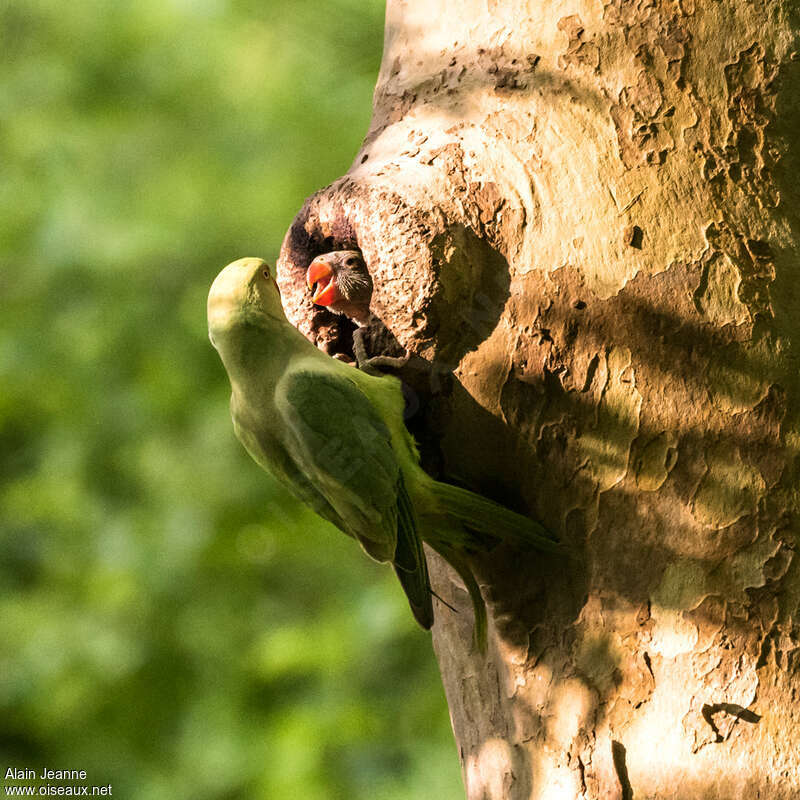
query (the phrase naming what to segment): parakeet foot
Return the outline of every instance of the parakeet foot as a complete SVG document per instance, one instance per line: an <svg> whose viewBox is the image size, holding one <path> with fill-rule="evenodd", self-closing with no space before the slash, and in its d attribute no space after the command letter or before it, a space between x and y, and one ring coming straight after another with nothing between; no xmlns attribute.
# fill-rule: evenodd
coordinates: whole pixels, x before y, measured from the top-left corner
<svg viewBox="0 0 800 800"><path fill-rule="evenodd" d="M358 368L363 371L369 374L378 375L383 374L382 369L391 369L398 370L405 366L409 362L410 354L402 357L376 356L362 361L358 361Z"/></svg>
<svg viewBox="0 0 800 800"><path fill-rule="evenodd" d="M371 357L367 357L366 348L364 342L364 328L356 328L353 332L353 349L357 365L360 370L373 375L382 375L381 369L399 369L407 365L411 355L410 352L401 357L392 357L383 355Z"/></svg>

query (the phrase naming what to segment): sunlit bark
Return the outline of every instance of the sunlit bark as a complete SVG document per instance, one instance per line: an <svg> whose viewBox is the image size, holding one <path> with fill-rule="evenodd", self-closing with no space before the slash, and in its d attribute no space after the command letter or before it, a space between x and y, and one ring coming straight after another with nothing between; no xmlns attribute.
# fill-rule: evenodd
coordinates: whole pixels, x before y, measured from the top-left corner
<svg viewBox="0 0 800 800"><path fill-rule="evenodd" d="M309 200L285 239L279 276L293 320L332 351L347 348L347 331L307 303L301 274L314 254L343 246L360 246L376 281L373 309L390 332L373 346L409 348L427 362L430 370L404 373L423 405L410 422L421 442L427 468L540 519L567 543L575 559L566 564L497 547L477 563L492 616L489 653L481 656L471 646L471 614L465 591L447 565L431 556L436 589L459 613L438 604L434 638L470 800L569 798L797 798L800 794L797 534L800 395L798 380L800 198L797 181L800 79L799 11L795 0L615 0L595 1L389 0L385 46L370 132L348 175Z"/></svg>

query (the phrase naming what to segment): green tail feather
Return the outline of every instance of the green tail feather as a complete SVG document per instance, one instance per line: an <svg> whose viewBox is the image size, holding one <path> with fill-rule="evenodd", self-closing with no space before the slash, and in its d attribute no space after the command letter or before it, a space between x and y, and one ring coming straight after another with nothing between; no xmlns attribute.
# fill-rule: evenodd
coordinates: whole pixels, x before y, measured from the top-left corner
<svg viewBox="0 0 800 800"><path fill-rule="evenodd" d="M412 505L401 478L398 487L398 517L397 544L393 562L394 569L407 597L413 614L418 623L426 630L432 627L434 620L431 590L426 560L421 539L418 534Z"/></svg>
<svg viewBox="0 0 800 800"><path fill-rule="evenodd" d="M451 564L463 581L470 596L474 611L474 642L481 653L486 653L488 620L485 603L468 561L468 553L485 551L487 542L482 536L491 537L525 548L565 555L565 550L538 522L511 511L499 504L470 491L440 482L432 482L431 490L438 503L438 511L443 518L439 525L431 524L425 530L426 541Z"/></svg>
<svg viewBox="0 0 800 800"><path fill-rule="evenodd" d="M474 642L479 652L485 653L487 648L487 635L488 623L486 607L477 582L467 562L451 548L436 543L435 548L456 571L463 581L471 599L474 613L474 621L473 636Z"/></svg>
<svg viewBox="0 0 800 800"><path fill-rule="evenodd" d="M440 482L434 482L433 492L439 503L441 510L450 516L458 519L462 526L469 531L496 537L506 542L534 548L541 551L564 554L563 548L542 525L527 517L512 511L497 503L473 492ZM475 541L474 546L481 548L481 541Z"/></svg>

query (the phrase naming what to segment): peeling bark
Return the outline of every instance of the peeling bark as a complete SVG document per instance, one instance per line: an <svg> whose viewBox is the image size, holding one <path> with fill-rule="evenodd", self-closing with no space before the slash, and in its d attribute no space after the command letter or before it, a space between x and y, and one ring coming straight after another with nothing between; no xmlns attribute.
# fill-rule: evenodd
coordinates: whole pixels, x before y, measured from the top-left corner
<svg viewBox="0 0 800 800"><path fill-rule="evenodd" d="M543 522L567 542L574 557L565 564L500 547L475 562L491 615L489 652L483 657L471 647L471 614L465 589L447 565L430 553L434 588L458 613L438 603L434 638L470 800L570 798L795 798L799 796L800 580L797 558L800 386L798 382L800 185L796 179L800 122L800 10L794 0L587 0L523 3L512 0L388 0L385 48L370 131L348 174L307 201L287 235L279 265L279 279L290 319L331 354L351 347L349 323L310 306L302 278L313 256L332 249L360 248L374 278L372 351L416 353L402 376L414 393L409 419L431 474L471 487Z"/></svg>

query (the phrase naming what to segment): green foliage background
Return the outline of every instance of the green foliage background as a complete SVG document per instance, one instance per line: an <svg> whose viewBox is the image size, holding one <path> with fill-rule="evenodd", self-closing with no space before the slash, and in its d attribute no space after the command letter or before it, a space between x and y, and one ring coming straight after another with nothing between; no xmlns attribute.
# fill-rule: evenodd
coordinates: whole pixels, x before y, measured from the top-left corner
<svg viewBox="0 0 800 800"><path fill-rule="evenodd" d="M456 755L429 637L417 630L391 572L371 563L349 540L299 507L250 462L231 434L226 377L206 336L205 295L221 266L245 254L275 259L283 234L304 197L346 171L367 126L381 49L383 5L379 0L138 0L135 4L102 0L19 0L0 5L0 175L0 766L87 769L89 784L113 784L114 796L130 800L336 798L379 800L462 797Z"/></svg>

